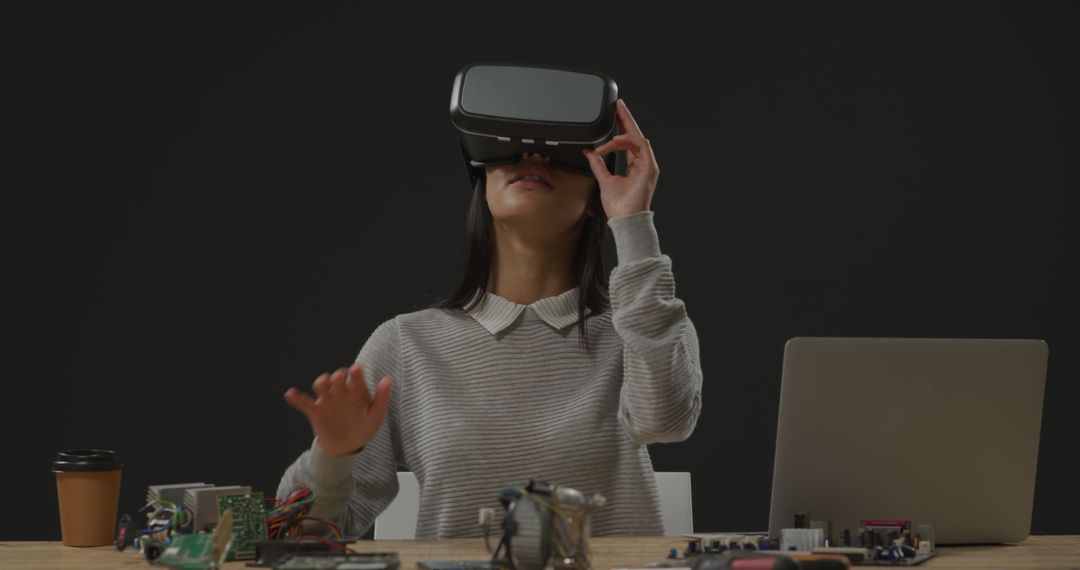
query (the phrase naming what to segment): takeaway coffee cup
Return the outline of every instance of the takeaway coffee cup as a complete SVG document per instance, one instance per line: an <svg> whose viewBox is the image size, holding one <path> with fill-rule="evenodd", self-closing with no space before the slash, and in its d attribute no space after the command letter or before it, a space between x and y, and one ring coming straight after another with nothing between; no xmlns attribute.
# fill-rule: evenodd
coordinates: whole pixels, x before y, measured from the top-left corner
<svg viewBox="0 0 1080 570"><path fill-rule="evenodd" d="M75 449L58 452L52 470L56 476L57 489L62 536L62 543L66 546L104 546L113 544L118 506L122 467L118 454L113 451L94 449Z"/></svg>

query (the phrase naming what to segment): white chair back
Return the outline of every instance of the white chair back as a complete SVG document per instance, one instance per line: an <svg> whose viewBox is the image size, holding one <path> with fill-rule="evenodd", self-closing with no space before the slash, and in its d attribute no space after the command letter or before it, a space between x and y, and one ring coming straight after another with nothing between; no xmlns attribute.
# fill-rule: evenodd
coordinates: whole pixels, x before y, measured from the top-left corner
<svg viewBox="0 0 1080 570"><path fill-rule="evenodd" d="M419 505L419 488L415 475L410 472L398 472L399 491L397 496L375 520L374 539L414 539ZM664 526L665 534L669 536L693 533L691 481L690 472L656 472L655 474Z"/></svg>

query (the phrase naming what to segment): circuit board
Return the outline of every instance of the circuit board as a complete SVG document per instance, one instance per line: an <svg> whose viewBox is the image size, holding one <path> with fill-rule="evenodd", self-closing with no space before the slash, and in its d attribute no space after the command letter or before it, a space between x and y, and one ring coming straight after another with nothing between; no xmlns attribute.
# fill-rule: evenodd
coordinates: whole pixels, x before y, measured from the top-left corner
<svg viewBox="0 0 1080 570"><path fill-rule="evenodd" d="M334 570L340 567L345 568L363 570L400 570L400 561L396 555L388 556L374 554L338 554L334 555L308 556L306 555L292 556L281 562L274 565L274 570Z"/></svg>
<svg viewBox="0 0 1080 570"><path fill-rule="evenodd" d="M160 556L155 560L155 564L178 570L214 570L220 568L231 543L232 531L232 511L227 509L221 516L218 526L211 534L183 534L175 535Z"/></svg>
<svg viewBox="0 0 1080 570"><path fill-rule="evenodd" d="M267 514L262 492L251 493L221 495L217 496L218 510L222 513L231 508L233 512L233 538L226 560L237 560L254 559L256 551L255 542L268 540Z"/></svg>
<svg viewBox="0 0 1080 570"><path fill-rule="evenodd" d="M177 568L185 570L202 570L215 568L212 558L213 545L211 539L211 534L181 534L174 536L159 558L154 563L171 568Z"/></svg>

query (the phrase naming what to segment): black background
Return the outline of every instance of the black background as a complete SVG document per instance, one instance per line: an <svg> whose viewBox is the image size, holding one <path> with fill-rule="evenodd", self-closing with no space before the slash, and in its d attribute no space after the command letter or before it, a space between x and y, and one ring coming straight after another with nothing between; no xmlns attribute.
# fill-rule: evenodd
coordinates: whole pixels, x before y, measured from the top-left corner
<svg viewBox="0 0 1080 570"><path fill-rule="evenodd" d="M663 251L673 259L678 290L700 334L705 410L691 440L651 448L656 469L692 472L696 530L764 529L767 524L782 348L795 335L1041 338L1051 349L1032 529L1036 533L1080 533L1076 408L1080 408L1075 215L1078 77L1077 3L625 3L294 3L171 3L33 3L4 7L5 177L2 222L4 505L0 538L59 539L59 523L50 460L61 447L104 447L119 450L126 464L121 508L135 510L148 484L190 481L243 484L272 494L285 467L312 441L308 424L281 399L287 386L308 386L319 373L350 363L378 322L423 306L453 287L463 267L467 182L448 112L450 81L461 66L477 59L548 63L602 70L612 76L658 156L661 173L653 208ZM888 468L885 454L867 464Z"/></svg>

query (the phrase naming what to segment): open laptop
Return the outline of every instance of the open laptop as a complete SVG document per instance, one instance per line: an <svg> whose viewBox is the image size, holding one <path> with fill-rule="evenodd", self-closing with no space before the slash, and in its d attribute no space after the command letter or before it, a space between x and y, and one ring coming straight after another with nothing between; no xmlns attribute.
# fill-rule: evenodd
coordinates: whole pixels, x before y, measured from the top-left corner
<svg viewBox="0 0 1080 570"><path fill-rule="evenodd" d="M834 541L845 527L856 537L861 519L904 519L933 525L935 544L1021 542L1030 531L1048 349L1042 340L838 338L801 338L790 339L785 345L770 516L770 536L779 536L781 528L792 528L794 513L806 513L809 520L830 520Z"/></svg>

